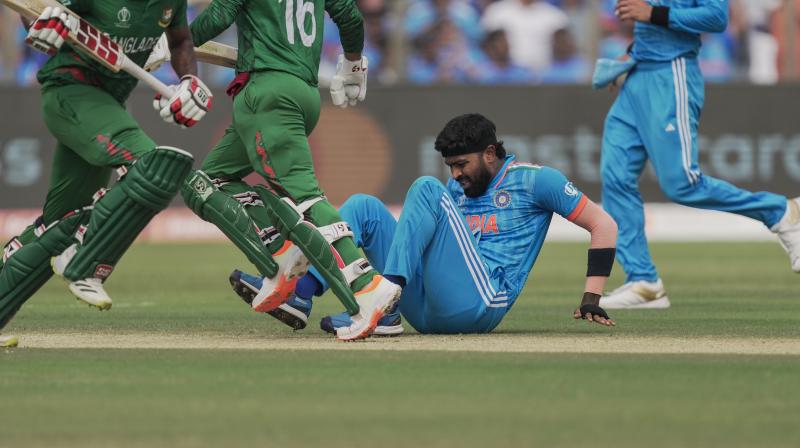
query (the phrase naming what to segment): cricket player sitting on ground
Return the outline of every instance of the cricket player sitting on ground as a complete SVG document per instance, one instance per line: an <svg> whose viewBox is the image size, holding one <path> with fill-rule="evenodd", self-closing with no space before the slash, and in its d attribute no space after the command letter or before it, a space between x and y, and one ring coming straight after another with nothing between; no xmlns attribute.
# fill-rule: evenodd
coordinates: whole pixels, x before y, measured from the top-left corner
<svg viewBox="0 0 800 448"><path fill-rule="evenodd" d="M630 71L605 121L601 158L603 206L619 224L618 258L628 277L624 284L601 299L604 308L667 308L671 304L650 255L644 230L643 202L638 189L638 181L648 159L652 162L662 191L674 202L693 207L731 212L758 220L775 233L790 257L792 270L800 273L800 204L797 199L789 200L784 196L767 192L750 192L723 181L704 175L698 168L697 130L704 100L704 82L697 59L702 33L724 31L728 23L728 0L663 0L652 6L643 0L618 0L615 13L621 20L635 20L634 39L627 64Z"/></svg>
<svg viewBox="0 0 800 448"><path fill-rule="evenodd" d="M399 313L420 333L483 333L492 331L515 303L537 258L554 212L589 231L591 235L587 274L582 301L572 316L609 326L615 324L598 304L614 260L617 224L602 209L583 194L556 169L516 161L514 156L506 154L502 141L498 141L494 124L482 115L469 114L456 117L448 122L435 141L435 149L440 152L452 175L445 186L434 177L421 177L410 187L398 223L379 199L366 195L354 195L339 210L373 264L387 279L403 287L398 309L381 319L375 335L395 335L403 332ZM321 295L327 287L324 279L312 270L298 282L294 298L285 304L295 311L283 321L294 328L303 328L311 309L311 297ZM247 302L260 287L261 278L236 271L235 291ZM350 315L342 314L321 319L321 327L329 333L350 325Z"/></svg>
<svg viewBox="0 0 800 448"><path fill-rule="evenodd" d="M296 283L312 263L353 317L351 326L339 330L337 337L343 340L361 339L370 336L379 320L400 297L400 287L385 279L372 268L336 209L327 201L315 177L308 139L318 120L321 107L317 76L322 47L324 15L326 10L339 28L344 50L330 88L334 104L343 107L354 106L365 97L367 61L361 54L364 43L363 19L353 0L273 1L214 0L190 25L196 45L200 45L216 36L236 21L239 43L236 78L228 90L234 98L233 123L203 163L202 169L191 174L181 191L186 203L197 215L219 227L249 259L266 279L252 301L253 309L260 312L283 313L281 306L290 298ZM241 179L254 171L266 180L267 186L250 186Z"/></svg>
<svg viewBox="0 0 800 448"><path fill-rule="evenodd" d="M78 23L76 17L58 7L48 7L30 27L27 42L36 49L52 55L37 75L42 87L42 104L45 124L57 141L49 188L41 217L5 245L0 272L0 328L6 325L19 308L55 273L67 280L69 289L79 300L103 310L111 308L112 302L103 285L122 255L153 216L168 205L191 169L193 158L189 153L171 147L160 147L144 133L125 109L124 103L136 85L136 79L124 72L114 73L64 43L65 37ZM164 120L185 127L191 126L203 117L210 106L211 94L198 77L193 44L187 22L185 0L168 0L144 2L72 0L62 2L118 43L128 57L138 65L144 64L153 46L165 30L173 53L172 66L181 79L172 98L157 97L156 108ZM122 178L112 189L105 190L114 168Z"/></svg>

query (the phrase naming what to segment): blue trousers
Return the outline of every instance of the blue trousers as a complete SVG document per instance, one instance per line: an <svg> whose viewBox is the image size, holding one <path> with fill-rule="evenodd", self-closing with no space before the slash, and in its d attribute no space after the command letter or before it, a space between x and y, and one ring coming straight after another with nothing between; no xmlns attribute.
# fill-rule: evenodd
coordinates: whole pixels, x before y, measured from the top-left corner
<svg viewBox="0 0 800 448"><path fill-rule="evenodd" d="M474 238L465 220L441 182L433 177L424 177L417 180L409 190L399 222L395 220L382 202L374 197L361 194L350 197L340 209L341 217L351 225L357 244L362 247L374 268L385 274L402 276L407 282L399 303L400 310L406 321L420 333L483 333L491 331L499 324L508 309L508 298L495 281L488 274Z"/></svg>
<svg viewBox="0 0 800 448"><path fill-rule="evenodd" d="M660 187L669 199L677 203L693 207L730 212L753 218L771 227L780 220L786 209L787 197L767 192L749 192L724 181L704 175L698 167L697 129L704 101L704 83L696 59L679 58L671 62L653 63L639 63L629 76L606 118L601 152L602 204L618 225L617 257L627 275L627 281L645 280L656 281L658 275L648 250L644 229L643 202L637 185L646 162L650 160L656 173Z"/></svg>

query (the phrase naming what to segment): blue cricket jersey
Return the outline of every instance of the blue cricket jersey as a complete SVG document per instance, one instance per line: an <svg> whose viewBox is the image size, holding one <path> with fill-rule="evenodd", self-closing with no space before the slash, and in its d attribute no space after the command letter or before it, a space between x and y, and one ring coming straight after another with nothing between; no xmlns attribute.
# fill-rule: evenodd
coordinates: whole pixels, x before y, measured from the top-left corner
<svg viewBox="0 0 800 448"><path fill-rule="evenodd" d="M729 9L728 0L649 0L651 6L664 6L669 7L669 26L665 27L648 23L636 22L634 30L634 43L631 55L636 61L651 62L658 62L671 61L680 57L697 57L701 43L700 34L711 32L723 32L727 26Z"/></svg>
<svg viewBox="0 0 800 448"><path fill-rule="evenodd" d="M458 183L452 178L448 179L447 189L465 217L468 225L478 240L478 249L486 263L488 272L508 294L510 306L522 290L543 243L554 212L574 221L589 200L557 169L514 161L515 157L509 155L487 190L482 196L474 198L467 197Z"/></svg>

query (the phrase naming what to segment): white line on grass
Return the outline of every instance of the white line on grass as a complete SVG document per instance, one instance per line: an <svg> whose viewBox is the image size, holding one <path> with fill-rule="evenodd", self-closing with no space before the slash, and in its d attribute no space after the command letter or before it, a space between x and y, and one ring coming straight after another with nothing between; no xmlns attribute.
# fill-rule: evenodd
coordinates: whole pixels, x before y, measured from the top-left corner
<svg viewBox="0 0 800 448"><path fill-rule="evenodd" d="M408 335L392 338L375 338L353 343L342 343L326 337L282 337L266 336L262 337L197 334L153 333L119 334L70 334L66 333L34 334L18 334L21 347L40 348L71 348L86 349L95 348L118 349L213 349L236 350L374 350L529 353L597 353L682 354L800 355L800 339L770 339L715 337L681 338L659 336L647 337L621 337L604 335L554 336L496 334L488 335Z"/></svg>

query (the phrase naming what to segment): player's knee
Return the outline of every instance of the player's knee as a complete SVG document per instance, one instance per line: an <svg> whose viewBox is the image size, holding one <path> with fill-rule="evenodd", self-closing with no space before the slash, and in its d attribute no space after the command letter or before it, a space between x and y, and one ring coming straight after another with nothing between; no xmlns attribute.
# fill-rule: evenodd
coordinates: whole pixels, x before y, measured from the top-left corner
<svg viewBox="0 0 800 448"><path fill-rule="evenodd" d="M670 176L669 178L659 179L660 186L664 194L672 201L679 204L683 204L689 202L691 194L696 186L684 176Z"/></svg>
<svg viewBox="0 0 800 448"><path fill-rule="evenodd" d="M383 207L383 203L377 198L371 195L358 193L351 196L346 200L340 209L341 213L354 210L374 210Z"/></svg>
<svg viewBox="0 0 800 448"><path fill-rule="evenodd" d="M445 186L437 178L430 176L421 176L411 186L408 192L408 197L417 196L434 196L438 198L441 194L441 193L446 191Z"/></svg>

